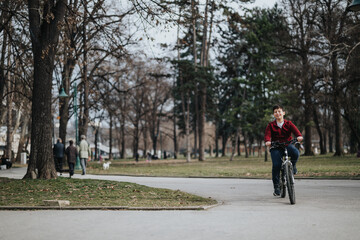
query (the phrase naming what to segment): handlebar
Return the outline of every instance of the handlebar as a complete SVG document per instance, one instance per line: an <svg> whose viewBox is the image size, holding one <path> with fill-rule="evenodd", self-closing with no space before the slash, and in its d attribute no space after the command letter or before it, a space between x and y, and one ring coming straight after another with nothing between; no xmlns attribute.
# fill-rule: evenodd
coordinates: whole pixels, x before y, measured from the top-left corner
<svg viewBox="0 0 360 240"><path fill-rule="evenodd" d="M298 138L295 138L289 141L280 143L281 142L277 141L271 142L271 148L269 149L276 148L284 148L288 145L290 144L294 144L299 143L297 139Z"/></svg>

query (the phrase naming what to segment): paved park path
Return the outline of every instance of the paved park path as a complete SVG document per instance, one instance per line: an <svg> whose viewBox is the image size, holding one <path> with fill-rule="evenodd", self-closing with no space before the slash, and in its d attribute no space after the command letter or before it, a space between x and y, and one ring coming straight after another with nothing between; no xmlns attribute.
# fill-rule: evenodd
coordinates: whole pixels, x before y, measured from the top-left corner
<svg viewBox="0 0 360 240"><path fill-rule="evenodd" d="M40 211L0 211L0 240L11 240L74 239L103 240L108 239L141 240L222 240L230 239L239 240L263 239L267 240L278 239L305 240L310 239L323 240L333 240L360 239L360 181L352 180L296 180L297 205L290 205L288 198L280 199L272 196L272 185L271 180L200 178L162 178L140 177L77 175L77 177L132 182L154 187L177 189L206 197L212 197L223 204L205 211L97 211L93 210L63 211L52 210ZM0 176L7 177L21 178L25 173L25 169L11 169L4 171L0 171Z"/></svg>

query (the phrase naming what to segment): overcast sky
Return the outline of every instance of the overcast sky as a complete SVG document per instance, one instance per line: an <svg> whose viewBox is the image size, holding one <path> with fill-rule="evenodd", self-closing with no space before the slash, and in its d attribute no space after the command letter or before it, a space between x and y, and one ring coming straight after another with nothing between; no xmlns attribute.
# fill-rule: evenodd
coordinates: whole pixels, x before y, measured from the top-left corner
<svg viewBox="0 0 360 240"><path fill-rule="evenodd" d="M254 4L250 4L252 5L264 8L269 7L275 6L273 5L277 2L279 1L277 0L256 0Z"/></svg>
<svg viewBox="0 0 360 240"><path fill-rule="evenodd" d="M161 27L157 25L156 29L147 29L145 35L141 36L143 40L140 44L140 50L142 50L151 58L161 57L163 56L174 57L175 52L170 49L164 49L160 47L160 44L164 44L164 43L172 45L176 44L176 28L169 30L164 31L164 29L160 29ZM280 0L257 0L251 4L243 4L243 6L248 8L255 7L268 8L273 7L275 3ZM147 37L153 38L153 40L147 40ZM138 50L133 49L136 51Z"/></svg>

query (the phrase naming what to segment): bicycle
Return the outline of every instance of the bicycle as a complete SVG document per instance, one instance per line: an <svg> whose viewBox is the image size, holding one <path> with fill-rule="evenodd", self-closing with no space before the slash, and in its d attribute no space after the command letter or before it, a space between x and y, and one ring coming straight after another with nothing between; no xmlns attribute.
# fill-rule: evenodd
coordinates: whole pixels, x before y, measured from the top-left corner
<svg viewBox="0 0 360 240"><path fill-rule="evenodd" d="M283 143L277 142L279 141L271 142L271 146L270 150L274 148L276 148L284 151L284 154L281 159L282 160L282 164L280 174L280 197L285 199L286 195L286 187L288 190L289 197L291 205L296 203L295 195L295 192L293 166L290 160L289 161L288 152L286 146L289 144L294 144L298 143L297 139L293 139L291 140Z"/></svg>

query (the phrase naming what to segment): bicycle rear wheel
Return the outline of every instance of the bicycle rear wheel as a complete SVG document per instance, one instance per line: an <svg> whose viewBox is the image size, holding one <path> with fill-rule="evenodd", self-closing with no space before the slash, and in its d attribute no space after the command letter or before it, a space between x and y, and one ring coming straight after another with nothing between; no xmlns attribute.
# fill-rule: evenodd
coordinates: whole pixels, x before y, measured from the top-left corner
<svg viewBox="0 0 360 240"><path fill-rule="evenodd" d="M291 205L296 203L295 194L294 182L293 167L291 163L290 162L286 162L288 163L285 163L285 171L286 181L289 197Z"/></svg>

